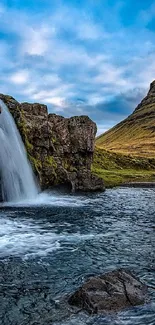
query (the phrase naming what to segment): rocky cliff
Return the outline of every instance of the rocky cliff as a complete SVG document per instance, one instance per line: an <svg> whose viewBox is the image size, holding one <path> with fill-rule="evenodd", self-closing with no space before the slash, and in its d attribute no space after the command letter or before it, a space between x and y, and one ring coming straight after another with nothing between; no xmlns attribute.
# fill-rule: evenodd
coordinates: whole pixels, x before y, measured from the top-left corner
<svg viewBox="0 0 155 325"><path fill-rule="evenodd" d="M0 99L6 104L13 116L20 132L27 150L28 155L34 170L43 189L47 189L56 186L63 187L71 191L95 191L104 189L103 181L91 173L91 167L94 149L94 142L97 129L96 128L96 124L90 120L88 116L77 116L70 118L66 118L53 114L48 114L47 106L40 104L18 103L13 97L1 94L0 95Z"/></svg>
<svg viewBox="0 0 155 325"><path fill-rule="evenodd" d="M147 95L137 107L131 115L126 119L117 125L107 132L103 134L97 139L96 144L99 148L102 148L116 152L127 154L131 154L135 156L155 157L155 81L153 81L150 86L150 89Z"/></svg>

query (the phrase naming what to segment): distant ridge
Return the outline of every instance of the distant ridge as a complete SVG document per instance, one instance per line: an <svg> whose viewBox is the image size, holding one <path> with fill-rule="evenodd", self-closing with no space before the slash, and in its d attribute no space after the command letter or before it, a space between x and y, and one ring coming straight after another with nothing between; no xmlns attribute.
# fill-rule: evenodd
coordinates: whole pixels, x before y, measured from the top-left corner
<svg viewBox="0 0 155 325"><path fill-rule="evenodd" d="M150 85L150 89L147 95L141 102L130 116L118 124L108 131L97 138L96 142L96 146L100 148L104 148L104 149L125 154L130 154L136 156L155 157L155 79Z"/></svg>

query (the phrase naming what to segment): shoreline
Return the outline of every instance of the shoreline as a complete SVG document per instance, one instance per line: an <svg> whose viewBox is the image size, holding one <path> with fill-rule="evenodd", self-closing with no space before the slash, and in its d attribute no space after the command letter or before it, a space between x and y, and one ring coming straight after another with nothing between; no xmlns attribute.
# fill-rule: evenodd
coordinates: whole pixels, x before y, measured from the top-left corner
<svg viewBox="0 0 155 325"><path fill-rule="evenodd" d="M119 185L122 187L136 187L141 188L139 187L146 188L155 188L155 182L129 182Z"/></svg>

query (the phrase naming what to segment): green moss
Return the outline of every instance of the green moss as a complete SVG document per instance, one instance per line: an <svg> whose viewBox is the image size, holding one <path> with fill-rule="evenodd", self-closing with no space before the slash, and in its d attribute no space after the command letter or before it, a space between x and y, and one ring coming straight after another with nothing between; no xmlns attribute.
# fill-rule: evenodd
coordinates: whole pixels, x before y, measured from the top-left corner
<svg viewBox="0 0 155 325"><path fill-rule="evenodd" d="M66 158L67 159L63 159L63 166L67 171L72 172L76 172L77 170L77 168L76 167L72 165L70 160Z"/></svg>
<svg viewBox="0 0 155 325"><path fill-rule="evenodd" d="M32 155L33 147L33 146L29 141L28 136L28 132L26 124L24 117L24 113L22 109L21 112L21 116L19 121L18 122L18 127L20 131L21 135L25 145L26 149L28 153L28 154Z"/></svg>
<svg viewBox="0 0 155 325"><path fill-rule="evenodd" d="M20 115L20 120L18 121L18 125L20 129L21 129L24 134L27 133L27 129L26 124L24 117L24 113L22 109L21 108Z"/></svg>
<svg viewBox="0 0 155 325"><path fill-rule="evenodd" d="M63 167L67 170L71 169L70 168L70 163L69 165L68 160L64 159L63 162Z"/></svg>
<svg viewBox="0 0 155 325"><path fill-rule="evenodd" d="M48 167L52 170L52 174L53 174L55 180L54 181L56 184L57 182L58 177L57 172L57 162L56 162L54 157L52 156L47 156L44 161L44 166Z"/></svg>
<svg viewBox="0 0 155 325"><path fill-rule="evenodd" d="M57 164L54 157L52 156L48 156L47 158L46 156L45 163L45 164L54 168L55 170L57 168Z"/></svg>
<svg viewBox="0 0 155 325"><path fill-rule="evenodd" d="M69 171L72 172L77 172L77 168L73 166L70 166L70 167Z"/></svg>
<svg viewBox="0 0 155 325"><path fill-rule="evenodd" d="M111 170L111 171L100 169L101 168L96 169L92 167L92 172L96 175L100 177L104 180L106 188L107 187L111 187L118 186L124 183L129 182L144 182L146 181L151 182L155 181L155 170L150 171L142 170L141 171L129 170L124 169L122 170Z"/></svg>
<svg viewBox="0 0 155 325"><path fill-rule="evenodd" d="M25 145L28 152L31 152L33 149L33 145L29 142L27 136L25 139Z"/></svg>
<svg viewBox="0 0 155 325"><path fill-rule="evenodd" d="M42 165L41 161L35 158L28 153L27 156L28 154L28 158L32 166L33 170L37 172L38 175L42 169Z"/></svg>
<svg viewBox="0 0 155 325"><path fill-rule="evenodd" d="M52 137L52 142L54 145L57 141L55 137Z"/></svg>
<svg viewBox="0 0 155 325"><path fill-rule="evenodd" d="M116 173L114 172L112 172L98 168L96 168L96 169L92 167L92 172L96 175L104 180L105 185L107 188L114 187L120 185L123 181L122 177Z"/></svg>

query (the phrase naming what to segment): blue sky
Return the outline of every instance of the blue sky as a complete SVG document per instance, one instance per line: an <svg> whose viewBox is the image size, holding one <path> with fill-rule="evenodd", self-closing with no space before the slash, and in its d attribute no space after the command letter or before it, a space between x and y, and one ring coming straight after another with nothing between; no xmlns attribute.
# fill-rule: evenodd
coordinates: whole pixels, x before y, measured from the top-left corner
<svg viewBox="0 0 155 325"><path fill-rule="evenodd" d="M97 122L99 134L109 128L131 113L135 107L145 95L149 87L150 82L155 79L155 2L150 0L49 0L0 0L0 57L1 61L0 70L0 92L14 96L19 101L40 102L48 105L49 111L66 116L86 114Z"/></svg>

